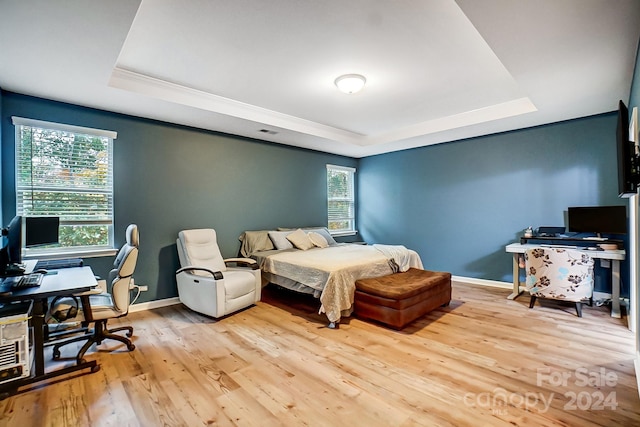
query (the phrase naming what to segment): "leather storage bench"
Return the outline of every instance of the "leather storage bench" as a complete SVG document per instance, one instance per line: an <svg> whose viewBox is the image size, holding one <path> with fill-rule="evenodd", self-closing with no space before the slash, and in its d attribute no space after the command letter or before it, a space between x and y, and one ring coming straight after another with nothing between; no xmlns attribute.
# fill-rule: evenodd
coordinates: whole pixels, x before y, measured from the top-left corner
<svg viewBox="0 0 640 427"><path fill-rule="evenodd" d="M396 329L401 329L413 321L436 308L448 305L451 299L451 273L445 272L437 272L410 268L408 271L375 278L358 279L355 284L354 313L359 317L373 320L383 323Z"/></svg>

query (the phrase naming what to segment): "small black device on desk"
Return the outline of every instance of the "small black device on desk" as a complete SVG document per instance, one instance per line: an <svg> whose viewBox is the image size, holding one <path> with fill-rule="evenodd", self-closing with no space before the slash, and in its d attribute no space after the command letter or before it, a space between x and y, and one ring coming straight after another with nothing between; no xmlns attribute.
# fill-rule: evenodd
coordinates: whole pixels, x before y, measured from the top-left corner
<svg viewBox="0 0 640 427"><path fill-rule="evenodd" d="M565 227L558 227L542 226L538 228L537 236L540 237L559 237L565 233Z"/></svg>
<svg viewBox="0 0 640 427"><path fill-rule="evenodd" d="M16 263L12 264L8 264L5 268L3 274L3 275L8 276L19 276L23 274L25 272L26 268L24 264L19 264Z"/></svg>
<svg viewBox="0 0 640 427"><path fill-rule="evenodd" d="M3 288L9 288L14 290L19 289L34 287L39 287L41 284L45 274L39 272L35 272L22 276L12 276L5 278L2 282Z"/></svg>

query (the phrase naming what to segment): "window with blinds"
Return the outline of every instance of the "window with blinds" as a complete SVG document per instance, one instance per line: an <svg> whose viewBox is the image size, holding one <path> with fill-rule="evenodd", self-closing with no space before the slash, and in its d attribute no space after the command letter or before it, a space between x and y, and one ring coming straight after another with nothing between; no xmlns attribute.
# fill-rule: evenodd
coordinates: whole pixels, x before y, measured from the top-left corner
<svg viewBox="0 0 640 427"><path fill-rule="evenodd" d="M328 208L328 228L332 234L351 234L355 233L355 216L354 183L355 169L347 167L331 165L327 165L327 186Z"/></svg>
<svg viewBox="0 0 640 427"><path fill-rule="evenodd" d="M72 126L13 117L16 133L16 215L27 217L55 216L60 218L59 245L56 249L79 251L113 248L113 140L118 136L115 132ZM44 252L52 248L29 250L29 252Z"/></svg>

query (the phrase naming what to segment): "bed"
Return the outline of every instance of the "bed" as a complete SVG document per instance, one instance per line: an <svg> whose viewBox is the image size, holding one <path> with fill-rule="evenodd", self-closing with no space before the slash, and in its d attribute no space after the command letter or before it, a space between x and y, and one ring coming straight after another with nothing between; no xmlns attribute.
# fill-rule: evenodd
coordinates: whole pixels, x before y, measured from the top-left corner
<svg viewBox="0 0 640 427"><path fill-rule="evenodd" d="M256 258L260 266L264 280L294 291L311 294L320 300L320 313L325 313L329 321L329 327L336 327L341 318L351 314L355 289L355 280L363 278L384 276L395 272L408 270L410 267L422 269L423 265L417 252L398 245L369 245L342 243L336 243L326 228L319 227L302 230L248 231L241 236L241 256Z"/></svg>

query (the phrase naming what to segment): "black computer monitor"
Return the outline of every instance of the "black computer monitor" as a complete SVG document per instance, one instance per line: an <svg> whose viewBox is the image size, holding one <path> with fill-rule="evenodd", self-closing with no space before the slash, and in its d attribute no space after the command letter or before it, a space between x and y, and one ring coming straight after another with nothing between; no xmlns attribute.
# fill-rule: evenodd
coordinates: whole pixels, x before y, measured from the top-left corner
<svg viewBox="0 0 640 427"><path fill-rule="evenodd" d="M22 261L21 253L22 247L22 216L15 216L11 221L7 227L7 244L8 264L20 264Z"/></svg>
<svg viewBox="0 0 640 427"><path fill-rule="evenodd" d="M627 218L625 206L596 206L592 207L568 207L568 227L570 232L605 234L627 234Z"/></svg>
<svg viewBox="0 0 640 427"><path fill-rule="evenodd" d="M21 250L22 238L22 218L19 216L15 216L11 221L7 227L2 229L2 235L6 237L6 242L0 250L0 276L15 275L21 274L24 270L20 267L13 267L13 264L21 264L22 262Z"/></svg>
<svg viewBox="0 0 640 427"><path fill-rule="evenodd" d="M60 221L59 217L24 217L25 227L25 247L31 247L49 245L54 245L59 243L59 229Z"/></svg>

